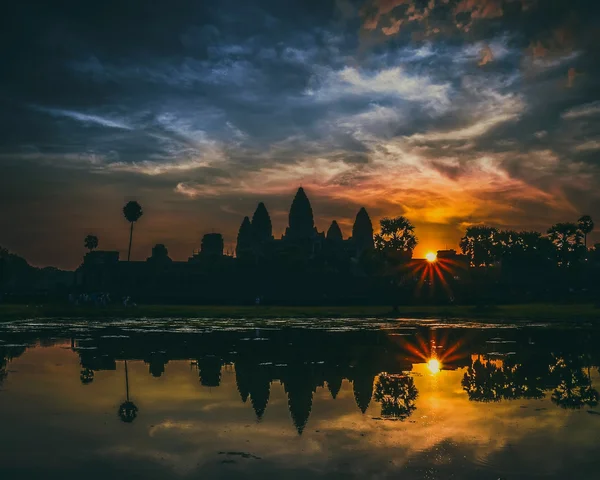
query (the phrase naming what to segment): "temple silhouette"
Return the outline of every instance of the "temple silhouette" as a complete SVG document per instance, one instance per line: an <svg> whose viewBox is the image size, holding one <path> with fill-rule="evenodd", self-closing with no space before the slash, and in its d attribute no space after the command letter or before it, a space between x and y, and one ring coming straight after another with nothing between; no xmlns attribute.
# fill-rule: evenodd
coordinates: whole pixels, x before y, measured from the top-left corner
<svg viewBox="0 0 600 480"><path fill-rule="evenodd" d="M271 219L265 203L259 202L252 216L245 216L238 230L235 255L227 255L224 250L225 241L220 233L209 233L203 236L199 251L190 256L187 261L172 261L165 245L156 245L146 261L122 261L118 251L92 250L85 255L82 265L76 272L76 286L82 292L110 292L115 297L130 295L140 301L152 302L235 303L321 304L390 303L398 288L397 282L390 284L390 278L403 269L402 282L417 285L418 281L426 291L430 286L428 280L423 280L423 271L427 265L426 260L409 258L411 264L395 265L388 275L380 275L381 263L375 254L373 224L366 209L362 207L357 212L350 237L345 238L337 221L332 221L326 232L317 229L311 204L305 190L300 186L291 202L287 226L281 238L275 238ZM459 282L458 270L466 271L467 258L452 250L438 251L440 261L446 259L454 264L454 271L440 271L447 284ZM447 293L440 292L444 299Z"/></svg>
<svg viewBox="0 0 600 480"><path fill-rule="evenodd" d="M99 306L115 303L254 305L389 305L394 312L400 305L423 304L466 304L479 306L536 302L598 303L600 284L596 280L600 270L600 243L588 249L588 237L595 227L590 215L582 215L577 222L556 223L545 232L506 230L484 225L468 225L459 243L462 253L449 249L429 252L426 259L413 258L413 252L418 243L414 224L404 216L381 218L376 229L364 206L357 211L349 237L345 237L339 223L333 220L324 232L317 228L312 206L305 190L300 186L291 202L287 225L279 238L275 238L272 221L266 205L261 201L251 216L244 217L239 228L234 252L225 252L226 241L219 232L206 233L186 261L173 261L166 245L155 244L146 260L131 260L130 255L134 224L144 215L141 205L134 201L128 202L122 210L130 225L129 248L123 260L119 251L98 251L99 239L94 235L85 236L84 245L89 251L75 272L66 272L49 267L41 269L29 266L24 259L0 247L0 300L16 303L58 301Z"/></svg>

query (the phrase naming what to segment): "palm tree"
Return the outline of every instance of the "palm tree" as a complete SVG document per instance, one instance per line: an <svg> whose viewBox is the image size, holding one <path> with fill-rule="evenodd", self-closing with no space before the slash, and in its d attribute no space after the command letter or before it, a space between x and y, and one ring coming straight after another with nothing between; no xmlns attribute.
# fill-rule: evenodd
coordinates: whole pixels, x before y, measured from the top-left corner
<svg viewBox="0 0 600 480"><path fill-rule="evenodd" d="M578 225L579 229L584 235L584 244L587 252L587 235L593 231L594 227L594 223L590 215L583 215L578 221Z"/></svg>
<svg viewBox="0 0 600 480"><path fill-rule="evenodd" d="M87 249L91 252L92 250L97 248L99 243L98 241L98 237L94 235L87 235L84 240L84 244Z"/></svg>
<svg viewBox="0 0 600 480"><path fill-rule="evenodd" d="M414 233L415 228L409 220L403 216L392 218L383 218L380 222L380 233L374 236L376 250L392 252L404 252L408 254L412 257L412 253L418 242L418 240Z"/></svg>
<svg viewBox="0 0 600 480"><path fill-rule="evenodd" d="M127 362L125 359L125 366L126 388L126 401L122 403L119 407L118 414L121 420L126 423L132 423L137 416L138 408L129 398L128 373Z"/></svg>
<svg viewBox="0 0 600 480"><path fill-rule="evenodd" d="M143 215L143 211L141 206L138 202L134 201L129 201L123 208L123 212L124 216L131 225L130 232L130 236L128 252L128 262L130 259L132 241L132 237L134 224Z"/></svg>

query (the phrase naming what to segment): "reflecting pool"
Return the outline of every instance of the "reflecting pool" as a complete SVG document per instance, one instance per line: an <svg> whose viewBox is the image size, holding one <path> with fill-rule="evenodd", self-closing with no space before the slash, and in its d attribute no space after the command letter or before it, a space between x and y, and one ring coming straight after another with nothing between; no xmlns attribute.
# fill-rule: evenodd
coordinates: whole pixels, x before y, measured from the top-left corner
<svg viewBox="0 0 600 480"><path fill-rule="evenodd" d="M379 322L372 320L318 320L253 322L167 319L163 321L79 322L39 321L0 324L0 478L162 479L167 478L346 478L461 479L600 478L600 372L600 330L590 325L576 328L535 325L520 327L411 321Z"/></svg>

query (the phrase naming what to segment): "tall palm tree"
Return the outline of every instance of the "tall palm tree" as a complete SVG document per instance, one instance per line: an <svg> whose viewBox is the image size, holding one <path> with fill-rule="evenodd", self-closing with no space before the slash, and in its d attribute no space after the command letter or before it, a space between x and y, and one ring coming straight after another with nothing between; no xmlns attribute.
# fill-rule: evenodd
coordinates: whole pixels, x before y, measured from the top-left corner
<svg viewBox="0 0 600 480"><path fill-rule="evenodd" d="M127 261L131 260L130 259L131 250L132 242L132 238L134 223L138 221L143 214L142 206L136 201L129 201L123 208L123 212L124 216L131 225L130 232L130 236Z"/></svg>
<svg viewBox="0 0 600 480"><path fill-rule="evenodd" d="M594 227L594 223L590 215L583 215L578 221L578 225L579 229L584 235L584 244L587 252L587 235L593 231Z"/></svg>
<svg viewBox="0 0 600 480"><path fill-rule="evenodd" d="M85 249L86 247L90 252L94 249L98 247L99 242L98 241L98 237L94 235L87 235L84 240Z"/></svg>
<svg viewBox="0 0 600 480"><path fill-rule="evenodd" d="M125 359L125 366L126 388L126 401L122 403L119 407L118 414L121 420L126 423L132 423L137 416L138 411L138 407L131 401L129 397L128 374L127 362Z"/></svg>
<svg viewBox="0 0 600 480"><path fill-rule="evenodd" d="M414 226L405 216L400 216L393 218L383 218L380 222L380 233L375 235L375 248L381 251L392 251L407 252L411 255L418 242L417 238L414 234Z"/></svg>

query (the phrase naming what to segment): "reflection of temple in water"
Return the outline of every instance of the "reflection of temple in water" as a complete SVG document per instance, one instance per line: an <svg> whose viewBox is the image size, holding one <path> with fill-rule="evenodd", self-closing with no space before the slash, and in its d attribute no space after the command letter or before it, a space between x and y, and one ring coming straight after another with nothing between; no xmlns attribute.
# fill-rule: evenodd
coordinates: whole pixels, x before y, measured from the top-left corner
<svg viewBox="0 0 600 480"><path fill-rule="evenodd" d="M266 414L273 381L282 383L292 422L300 435L309 421L316 388L327 388L333 402L338 395L344 380L350 381L356 406L364 414L374 402L378 403L383 418L405 420L415 411L418 391L410 372L416 363L426 363L430 357L438 359L442 370L464 369L462 387L470 401L491 402L549 397L554 404L563 408L580 408L598 404L598 393L591 385L590 368L600 364L597 349L592 348L597 342L598 333L583 335L548 330L531 332L511 331L509 337L505 332L488 329L474 332L457 329L415 329L397 332L371 330L338 332L321 330L297 329L254 331L218 331L190 334L170 332L148 332L106 328L84 339L72 339L71 347L79 356L81 365L80 380L83 385L96 381L94 371L115 370L118 361L143 360L148 366L148 373L156 378L164 375L166 365L172 360L190 360L197 370L199 384L208 388L220 388L223 367L234 366L235 380L241 401L251 406L259 422ZM8 341L0 342L0 386L8 374L8 363L38 341L35 337L14 333ZM53 338L66 338L56 332Z"/></svg>

